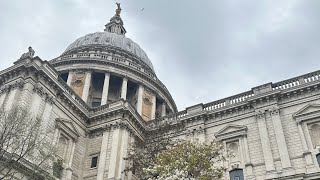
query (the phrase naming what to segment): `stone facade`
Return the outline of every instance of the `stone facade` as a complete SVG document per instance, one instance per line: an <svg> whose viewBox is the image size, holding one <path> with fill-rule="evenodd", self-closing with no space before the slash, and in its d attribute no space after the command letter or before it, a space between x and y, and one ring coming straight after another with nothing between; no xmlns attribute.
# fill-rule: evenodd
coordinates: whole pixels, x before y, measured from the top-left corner
<svg viewBox="0 0 320 180"><path fill-rule="evenodd" d="M226 148L231 149L235 152L235 156L225 165L228 169L224 179L230 179L229 174L243 173L244 179L254 179L258 180L269 179L320 179L319 157L320 151L320 71L314 72L276 83L270 83L255 87L246 92L206 104L198 104L179 112L169 92L157 77L149 60L139 46L124 36L123 22L117 25L116 19L121 19L120 15L111 19L105 32L92 34L89 39L85 36L76 41L60 56L48 62L36 57L27 56L20 59L12 66L0 72L0 106L7 110L17 106L29 109L34 116L42 118L47 127L54 130L53 140L59 148L57 157L63 160L64 170L62 179L71 180L133 179L134 175L130 173L126 175L122 172L128 164L124 159L133 143L138 139L144 140L146 133L151 129L157 128L159 124L167 122L174 127L178 127L183 124L186 128L182 131L178 130L174 133L175 138L186 139L197 138L202 141L214 139L218 139L224 143ZM110 45L107 37L112 37L114 43L128 41L127 45L137 47L129 50L125 50L125 44ZM122 39L117 40L118 36Z"/></svg>

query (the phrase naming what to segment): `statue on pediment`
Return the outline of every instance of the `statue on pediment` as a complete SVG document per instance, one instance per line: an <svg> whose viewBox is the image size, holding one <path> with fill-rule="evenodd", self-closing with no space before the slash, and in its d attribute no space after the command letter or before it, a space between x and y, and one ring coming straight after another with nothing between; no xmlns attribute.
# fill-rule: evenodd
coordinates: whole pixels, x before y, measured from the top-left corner
<svg viewBox="0 0 320 180"><path fill-rule="evenodd" d="M33 47L29 46L28 50L29 51L23 54L22 55L20 58L20 59L29 58L33 58L35 53L35 51L31 48Z"/></svg>

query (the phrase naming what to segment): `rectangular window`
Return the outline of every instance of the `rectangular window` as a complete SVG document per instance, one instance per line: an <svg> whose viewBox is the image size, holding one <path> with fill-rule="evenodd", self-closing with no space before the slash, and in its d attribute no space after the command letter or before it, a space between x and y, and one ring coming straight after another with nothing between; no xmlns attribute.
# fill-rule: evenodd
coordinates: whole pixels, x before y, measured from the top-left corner
<svg viewBox="0 0 320 180"><path fill-rule="evenodd" d="M98 160L98 156L94 156L96 157L92 157L91 164L91 168L96 168L97 166Z"/></svg>

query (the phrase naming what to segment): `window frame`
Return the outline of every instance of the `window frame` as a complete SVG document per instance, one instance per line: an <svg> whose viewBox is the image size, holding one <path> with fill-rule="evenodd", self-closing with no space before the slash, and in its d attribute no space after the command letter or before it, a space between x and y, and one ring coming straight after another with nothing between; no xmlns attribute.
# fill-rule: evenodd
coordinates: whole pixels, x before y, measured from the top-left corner
<svg viewBox="0 0 320 180"><path fill-rule="evenodd" d="M93 155L92 157L91 155L90 168L90 169L94 169L98 168L99 158L99 156L97 155ZM93 162L95 162L92 160L96 159L95 166L93 166Z"/></svg>

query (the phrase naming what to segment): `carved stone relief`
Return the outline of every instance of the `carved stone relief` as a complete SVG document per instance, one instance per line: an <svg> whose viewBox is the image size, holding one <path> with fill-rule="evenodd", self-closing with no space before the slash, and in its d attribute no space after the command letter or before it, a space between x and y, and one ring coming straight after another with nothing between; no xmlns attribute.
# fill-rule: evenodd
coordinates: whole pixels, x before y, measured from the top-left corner
<svg viewBox="0 0 320 180"><path fill-rule="evenodd" d="M75 92L78 96L82 97L85 81L86 76L84 72L75 72L72 78L71 85L71 87Z"/></svg>
<svg viewBox="0 0 320 180"><path fill-rule="evenodd" d="M142 118L146 121L147 121L151 120L152 116L152 107L153 105L152 98L154 95L151 91L145 88L143 95L142 101L143 99L142 106Z"/></svg>

